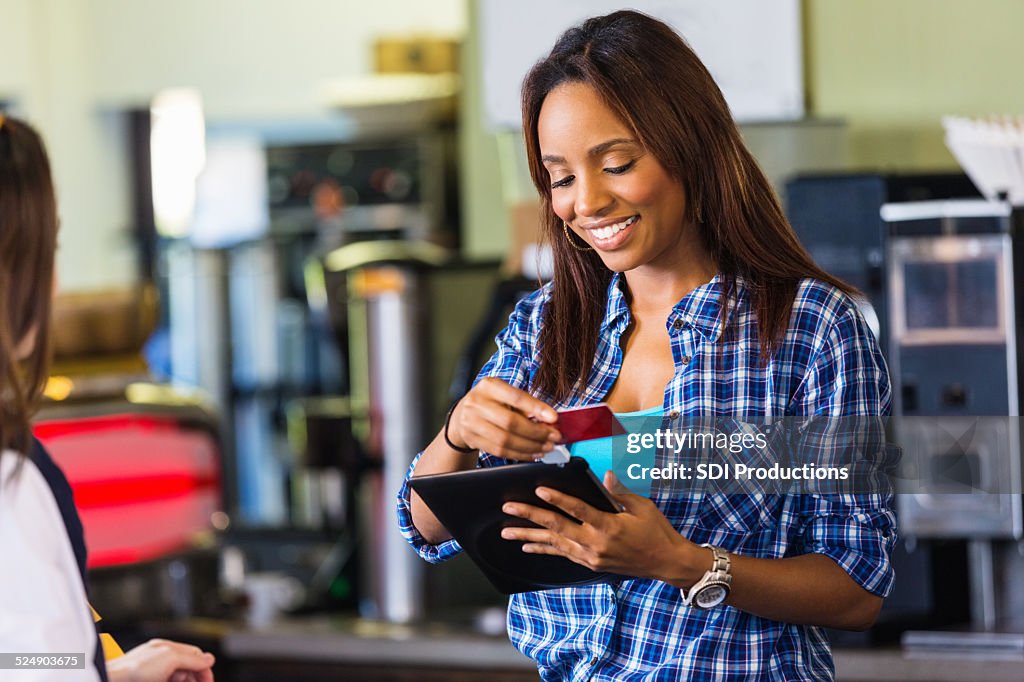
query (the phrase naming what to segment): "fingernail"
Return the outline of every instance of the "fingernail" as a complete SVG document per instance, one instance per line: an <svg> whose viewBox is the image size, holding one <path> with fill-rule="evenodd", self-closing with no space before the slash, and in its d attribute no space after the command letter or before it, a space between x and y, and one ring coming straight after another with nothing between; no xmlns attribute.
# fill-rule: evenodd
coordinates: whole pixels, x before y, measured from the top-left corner
<svg viewBox="0 0 1024 682"><path fill-rule="evenodd" d="M501 530L501 537L505 539L514 539L515 537L514 532L508 529Z"/></svg>
<svg viewBox="0 0 1024 682"><path fill-rule="evenodd" d="M536 495L540 498L546 501L549 499L550 495L549 491L545 488L536 488Z"/></svg>
<svg viewBox="0 0 1024 682"><path fill-rule="evenodd" d="M509 504L505 504L502 508L502 511L508 514L512 514L513 513L515 509L514 505Z"/></svg>

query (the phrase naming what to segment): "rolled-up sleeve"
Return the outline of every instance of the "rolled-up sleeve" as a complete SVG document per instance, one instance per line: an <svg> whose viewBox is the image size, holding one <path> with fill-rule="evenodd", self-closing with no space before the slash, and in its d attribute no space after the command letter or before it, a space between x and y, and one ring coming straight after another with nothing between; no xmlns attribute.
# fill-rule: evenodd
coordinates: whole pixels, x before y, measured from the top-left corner
<svg viewBox="0 0 1024 682"><path fill-rule="evenodd" d="M526 389L530 380L536 336L539 329L541 306L547 294L548 288L542 288L520 301L511 315L507 327L495 337L497 350L480 371L474 381L474 385L485 377L496 377L517 388ZM415 526L412 519L410 499L411 489L409 481L423 453L421 450L412 461L397 496L397 512L399 529L404 537L422 558L431 563L440 563L460 553L462 548L454 538L436 545L426 541ZM505 464L507 460L481 451L478 460L478 466L487 467Z"/></svg>
<svg viewBox="0 0 1024 682"><path fill-rule="evenodd" d="M413 523L410 502L410 496L411 490L409 481L417 463L422 456L422 451L416 456L411 464L397 497L397 509L399 529L403 536L423 559L434 564L440 563L460 553L462 549L456 540L452 539L438 544L431 544L425 540Z"/></svg>
<svg viewBox="0 0 1024 682"><path fill-rule="evenodd" d="M835 311L822 342L816 350L798 394L800 404L796 413L818 418L849 420L828 430L850 433L856 424L857 438L839 442L858 442L862 447L856 466L879 468L876 472L859 473L857 481L873 481L871 486L855 485L847 492L801 495L798 506L803 523L802 543L805 550L830 557L867 591L884 598L891 591L895 577L890 558L897 539L897 528L892 491L882 469L886 463L874 453L884 453L884 427L881 419L862 419L889 415L891 392L888 371L876 340L857 310L850 304ZM818 433L816 444L829 440Z"/></svg>
<svg viewBox="0 0 1024 682"><path fill-rule="evenodd" d="M884 597L891 591L895 577L890 559L897 537L891 496L872 494L834 494L830 495L805 495L802 506L809 520L804 535L804 546L807 551L830 557L862 587L873 594Z"/></svg>

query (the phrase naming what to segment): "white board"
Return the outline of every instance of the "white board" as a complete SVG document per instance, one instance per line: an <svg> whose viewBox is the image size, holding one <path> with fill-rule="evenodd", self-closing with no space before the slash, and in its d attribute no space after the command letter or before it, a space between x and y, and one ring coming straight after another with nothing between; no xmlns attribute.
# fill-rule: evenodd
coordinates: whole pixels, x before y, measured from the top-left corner
<svg viewBox="0 0 1024 682"><path fill-rule="evenodd" d="M485 111L491 129L520 128L520 86L531 66L548 53L561 32L590 17L628 8L637 9L665 21L686 39L718 82L736 119L741 122L795 120L804 115L800 0L641 0L629 6L606 0L480 0L479 29L483 59Z"/></svg>

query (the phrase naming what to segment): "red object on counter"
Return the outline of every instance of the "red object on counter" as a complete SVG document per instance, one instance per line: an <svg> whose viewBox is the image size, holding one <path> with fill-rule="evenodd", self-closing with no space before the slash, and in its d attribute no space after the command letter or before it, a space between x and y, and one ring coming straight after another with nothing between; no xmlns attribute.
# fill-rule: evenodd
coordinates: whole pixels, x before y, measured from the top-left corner
<svg viewBox="0 0 1024 682"><path fill-rule="evenodd" d="M153 415L117 414L104 416L39 422L33 431L64 471L71 485L84 528L90 568L120 565L153 560L191 547L197 534L211 529L211 516L221 508L219 452L215 437L208 431L184 426L173 418Z"/></svg>

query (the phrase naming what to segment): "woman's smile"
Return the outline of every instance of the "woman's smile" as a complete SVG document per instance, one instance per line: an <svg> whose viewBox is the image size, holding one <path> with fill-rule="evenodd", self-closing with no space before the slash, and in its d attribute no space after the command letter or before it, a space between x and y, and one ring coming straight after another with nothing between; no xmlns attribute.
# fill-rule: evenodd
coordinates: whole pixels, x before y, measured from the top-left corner
<svg viewBox="0 0 1024 682"><path fill-rule="evenodd" d="M595 249L605 266L612 271L635 274L660 273L676 279L680 274L708 271L707 258L697 237L696 228L686 218L687 197L681 182L667 172L663 165L639 142L631 128L613 112L593 87L579 82L565 82L554 88L545 98L538 117L538 141L551 189L551 205L554 213L574 231L573 238Z"/></svg>
<svg viewBox="0 0 1024 682"><path fill-rule="evenodd" d="M631 235L640 219L640 215L633 215L622 219L614 219L604 220L592 225L581 225L582 229L586 230L594 247L600 250L607 251L614 250L622 245Z"/></svg>

